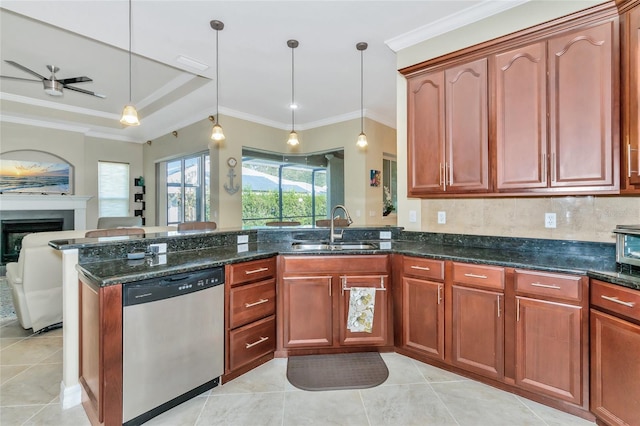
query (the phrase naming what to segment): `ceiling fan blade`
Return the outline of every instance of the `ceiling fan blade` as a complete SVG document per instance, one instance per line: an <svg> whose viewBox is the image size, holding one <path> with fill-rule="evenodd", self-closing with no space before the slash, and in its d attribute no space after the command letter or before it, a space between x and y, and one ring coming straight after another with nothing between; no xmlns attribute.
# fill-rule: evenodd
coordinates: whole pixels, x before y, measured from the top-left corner
<svg viewBox="0 0 640 426"><path fill-rule="evenodd" d="M14 66L43 80L47 78L13 61L7 60L4 61Z"/></svg>
<svg viewBox="0 0 640 426"><path fill-rule="evenodd" d="M17 77L9 76L0 76L0 78L17 80L26 81L37 82L41 82L41 80L30 79Z"/></svg>
<svg viewBox="0 0 640 426"><path fill-rule="evenodd" d="M78 77L62 79L58 79L59 82L64 85L69 84L79 83L86 82L90 82L94 81L91 78L84 76L80 77Z"/></svg>
<svg viewBox="0 0 640 426"><path fill-rule="evenodd" d="M83 89L71 86L65 85L62 86L65 88L74 91L90 95L101 98L106 98L106 95L101 94L93 92Z"/></svg>

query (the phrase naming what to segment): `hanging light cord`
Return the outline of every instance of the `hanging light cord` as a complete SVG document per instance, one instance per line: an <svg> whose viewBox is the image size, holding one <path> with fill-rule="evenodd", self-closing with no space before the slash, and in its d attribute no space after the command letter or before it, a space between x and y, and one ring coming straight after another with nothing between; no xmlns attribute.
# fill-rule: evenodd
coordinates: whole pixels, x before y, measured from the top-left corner
<svg viewBox="0 0 640 426"><path fill-rule="evenodd" d="M364 50L360 50L361 54L361 134L363 131L363 54Z"/></svg>
<svg viewBox="0 0 640 426"><path fill-rule="evenodd" d="M219 122L219 51L218 42L219 34L219 30L216 30L216 124L220 123Z"/></svg>
<svg viewBox="0 0 640 426"><path fill-rule="evenodd" d="M132 101L132 58L131 60L132 54L132 0L129 0L129 103L133 102Z"/></svg>
<svg viewBox="0 0 640 426"><path fill-rule="evenodd" d="M292 73L292 79L291 77L292 85L292 100L290 108L291 108L292 114L292 131L294 131L295 123L295 111L294 80L295 73L294 62L294 51L295 47L291 47Z"/></svg>

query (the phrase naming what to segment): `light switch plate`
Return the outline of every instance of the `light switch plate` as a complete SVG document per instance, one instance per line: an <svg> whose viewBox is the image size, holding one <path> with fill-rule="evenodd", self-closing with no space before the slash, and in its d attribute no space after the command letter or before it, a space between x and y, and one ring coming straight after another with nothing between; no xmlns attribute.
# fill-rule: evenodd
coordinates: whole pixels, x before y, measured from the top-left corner
<svg viewBox="0 0 640 426"><path fill-rule="evenodd" d="M380 231L380 238L381 240L386 239L391 239L391 231Z"/></svg>
<svg viewBox="0 0 640 426"><path fill-rule="evenodd" d="M247 235L238 235L237 238L237 244L241 244L248 243L249 239L249 236Z"/></svg>
<svg viewBox="0 0 640 426"><path fill-rule="evenodd" d="M409 213L409 222L413 223L417 222L417 212L414 210L410 210Z"/></svg>

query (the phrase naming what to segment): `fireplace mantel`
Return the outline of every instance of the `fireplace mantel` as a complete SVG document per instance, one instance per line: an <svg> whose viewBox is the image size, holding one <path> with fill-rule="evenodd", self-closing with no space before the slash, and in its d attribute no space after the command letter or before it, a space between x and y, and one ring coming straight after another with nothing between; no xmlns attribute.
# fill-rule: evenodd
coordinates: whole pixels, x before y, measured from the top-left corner
<svg viewBox="0 0 640 426"><path fill-rule="evenodd" d="M64 195L52 194L48 195L42 194L0 194L0 212L3 211L29 210L33 211L52 210L74 210L74 229L81 230L86 229L86 213L87 203L93 196Z"/></svg>

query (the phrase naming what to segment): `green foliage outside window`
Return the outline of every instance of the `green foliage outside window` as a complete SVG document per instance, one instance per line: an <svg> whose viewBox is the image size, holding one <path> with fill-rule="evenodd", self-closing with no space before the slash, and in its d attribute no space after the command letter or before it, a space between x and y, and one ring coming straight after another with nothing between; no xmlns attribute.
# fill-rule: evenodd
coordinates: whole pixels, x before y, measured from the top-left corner
<svg viewBox="0 0 640 426"><path fill-rule="evenodd" d="M312 194L298 193L293 191L283 192L282 213L282 219L278 216L279 210L278 200L279 196L278 191L273 191L261 192L251 191L251 187L245 187L242 193L242 210L243 224L250 227L257 226L264 226L266 222L283 220L284 221L299 221L303 225L309 225L314 224L316 219L322 218L326 217L327 208L326 203L326 194L318 195L315 198L317 218L313 218L312 199Z"/></svg>

